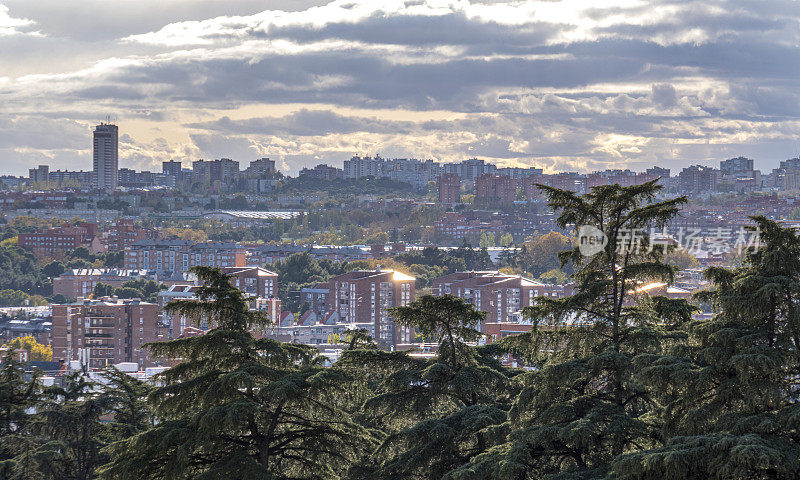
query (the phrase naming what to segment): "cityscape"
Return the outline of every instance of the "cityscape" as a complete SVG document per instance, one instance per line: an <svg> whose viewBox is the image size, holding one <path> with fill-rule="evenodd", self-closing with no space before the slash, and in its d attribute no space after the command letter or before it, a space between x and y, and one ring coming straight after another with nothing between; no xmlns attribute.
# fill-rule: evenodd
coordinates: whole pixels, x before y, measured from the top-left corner
<svg viewBox="0 0 800 480"><path fill-rule="evenodd" d="M0 0L0 61L9 65L0 80L0 479L551 480L800 479L800 136L796 96L797 4L729 2L415 1L190 2L119 4L119 20L93 0L84 5Z"/></svg>

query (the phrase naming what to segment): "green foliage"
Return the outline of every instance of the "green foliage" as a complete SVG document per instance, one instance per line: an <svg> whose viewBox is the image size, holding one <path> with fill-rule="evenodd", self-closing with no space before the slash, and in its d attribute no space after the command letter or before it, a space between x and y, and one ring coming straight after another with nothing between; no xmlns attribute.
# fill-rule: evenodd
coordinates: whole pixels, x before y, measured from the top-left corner
<svg viewBox="0 0 800 480"><path fill-rule="evenodd" d="M151 385L111 367L104 372L104 383L101 388L101 393L106 409L113 415L113 419L107 424L112 439L125 439L152 427L155 423L155 418L146 401L152 389Z"/></svg>
<svg viewBox="0 0 800 480"><path fill-rule="evenodd" d="M9 355L2 359L0 366L0 440L0 478L37 478L32 475L28 477L27 473L33 469L29 466L30 458L25 458L29 448L29 443L26 433L32 420L31 416L27 412L36 405L39 399L40 387L36 376L29 380L25 379L25 372L21 365Z"/></svg>
<svg viewBox="0 0 800 480"><path fill-rule="evenodd" d="M558 232L552 231L546 234L535 237L526 241L520 248L517 258L517 264L523 271L528 272L535 276L540 276L546 272L561 268L562 266L558 256L560 252L574 248L573 243L570 238ZM564 265L568 274L572 273L572 265Z"/></svg>
<svg viewBox="0 0 800 480"><path fill-rule="evenodd" d="M452 368L457 368L459 364L459 358L463 355L468 355L469 348L465 342L475 342L484 335L478 330L486 316L485 312L477 311L473 305L460 298L450 295L441 296L423 295L409 305L390 308L386 310L393 318L396 324L419 332L426 338L441 339L439 347L439 355L448 360Z"/></svg>
<svg viewBox="0 0 800 480"><path fill-rule="evenodd" d="M639 285L656 280L671 281L674 271L659 248L650 249L646 235L636 250L625 247L622 232L668 222L684 199L656 201L657 185L599 187L586 196L545 188L563 226L593 224L609 237L609 247L588 258L573 246L560 257L575 266L576 295L564 298L541 297L525 313L532 323L531 332L481 346L484 314L460 298L423 295L409 305L388 310L398 329L426 341L431 353L380 350L365 330L348 332L340 361L327 367L315 348L252 337L250 330L269 321L263 313L250 311L245 298L219 270L201 266L194 270L202 282L198 301L180 300L167 307L172 312L213 326L205 335L149 345L153 355L176 362L151 386L115 370L107 371L101 386L76 375L68 378L64 387L42 388L36 376L8 357L0 367L0 478L83 479L293 478L316 479L620 479L792 479L800 477L800 312L800 236L772 221L756 216L762 245L744 254L742 265L733 269L713 268L705 272L713 288L698 295L698 300L714 307L714 318L693 317L694 307L685 301L633 293ZM471 248L448 252L432 249L400 255L412 268L448 269L479 253ZM299 255L280 266L285 277L300 282L331 275L336 267ZM504 368L498 359L511 354L529 370Z"/></svg>
<svg viewBox="0 0 800 480"><path fill-rule="evenodd" d="M485 232L480 235L479 244L480 248L487 248L495 246L495 235L491 232Z"/></svg>
<svg viewBox="0 0 800 480"><path fill-rule="evenodd" d="M430 267L441 267L444 274L465 270L484 270L492 268L493 265L486 249L474 249L469 244L464 244L458 248L450 250L444 250L437 247L426 247L421 250L415 250L402 253L395 256L394 260L405 264L409 266L420 265Z"/></svg>
<svg viewBox="0 0 800 480"><path fill-rule="evenodd" d="M168 288L167 286L156 281L143 279L139 279L125 282L119 287L115 287L101 282L95 285L93 292L95 298L106 296L116 296L123 299L139 298L144 301L154 303L157 301L159 292Z"/></svg>
<svg viewBox="0 0 800 480"><path fill-rule="evenodd" d="M27 293L17 290L5 289L7 290L0 290L0 307L11 307L34 306L48 305L46 299L40 295L28 295Z"/></svg>
<svg viewBox="0 0 800 480"><path fill-rule="evenodd" d="M505 339L502 343L511 351L522 353L538 368L523 376L523 388L509 414L509 435L506 443L485 454L460 470L458 476L471 477L471 472L481 472L481 478L601 478L605 476L613 459L632 448L651 444L656 434L646 417L649 394L635 377L637 363L644 357L659 354L676 336L675 330L689 318L693 308L684 302L659 297L647 302L633 302L629 292L642 282L654 279L672 280L673 270L661 261L664 252L657 249L650 251L645 237L641 249L627 247L621 243L622 233L662 225L675 215L684 198L657 202L654 197L660 188L654 181L639 186L625 187L614 185L596 188L584 196L544 186L550 204L559 214L557 221L560 227L591 225L603 232L609 240L607 248L590 257L583 257L577 246L561 254L562 263L570 262L575 266L576 294L560 299L541 297L524 311L534 324L531 333Z"/></svg>
<svg viewBox="0 0 800 480"><path fill-rule="evenodd" d="M0 246L0 271L4 272L0 279L0 290L18 290L30 295L36 294L41 295L48 295L52 293L52 283L41 271L40 266L35 256L29 251L15 245Z"/></svg>
<svg viewBox="0 0 800 480"><path fill-rule="evenodd" d="M503 436L498 426L504 422L513 392L510 374L488 355L466 344L483 336L474 328L484 320L485 314L459 298L424 296L407 306L389 309L395 321L402 328L410 328L439 343L436 358L428 360L413 357L405 352L385 352L378 350L345 351L338 367L354 372L370 393L360 412L368 426L382 429L387 435L381 444L364 463L353 469L352 478L420 478L437 479L495 445Z"/></svg>
<svg viewBox="0 0 800 480"><path fill-rule="evenodd" d="M567 283L569 279L569 277L565 272L558 268L556 268L543 273L539 276L539 280L544 283L560 285Z"/></svg>
<svg viewBox="0 0 800 480"><path fill-rule="evenodd" d="M659 408L654 410L653 418L662 425L663 436L669 439L663 446L626 455L616 460L613 467L619 478L797 478L800 474L800 407L797 402L798 378L800 371L800 316L796 308L800 295L800 238L791 230L763 217L753 217L760 232L761 247L747 252L743 265L733 270L713 268L706 271L707 278L713 282L714 289L699 295L703 300L712 302L718 314L710 319L696 320L688 325L689 341L672 347L671 355L654 360L641 371L641 381L657 394Z"/></svg>
<svg viewBox="0 0 800 480"><path fill-rule="evenodd" d="M250 311L245 296L217 269L195 266L194 271L203 284L197 294L199 301L178 300L168 305L168 311L197 320L204 319L217 326L204 335L149 345L155 356L183 359L181 363L163 373L160 385L149 395L156 413L162 420L151 428L108 447L113 459L103 470L103 478L337 478L372 442L369 432L350 421L337 400L346 390L348 378L341 370L322 367L314 348L283 343L268 339L255 340L248 329L268 321L263 312Z"/></svg>
<svg viewBox="0 0 800 480"><path fill-rule="evenodd" d="M105 399L96 392L96 385L75 372L66 378L65 387L52 386L43 390L42 399L37 405L37 411L31 420L29 435L27 439L30 457L26 453L21 456L33 478L86 479L95 478L97 468L108 459L100 452L106 437L106 429L100 418L107 411Z"/></svg>
<svg viewBox="0 0 800 480"><path fill-rule="evenodd" d="M60 261L54 261L42 267L42 274L49 277L55 277L59 276L65 272L65 267Z"/></svg>

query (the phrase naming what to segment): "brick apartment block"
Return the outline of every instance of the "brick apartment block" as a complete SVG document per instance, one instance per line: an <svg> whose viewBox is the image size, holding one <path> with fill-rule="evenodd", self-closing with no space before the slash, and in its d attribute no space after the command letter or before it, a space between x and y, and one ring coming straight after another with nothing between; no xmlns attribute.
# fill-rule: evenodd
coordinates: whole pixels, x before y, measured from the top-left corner
<svg viewBox="0 0 800 480"><path fill-rule="evenodd" d="M464 299L475 305L477 309L487 313L486 323L501 323L509 321L518 312L523 308L532 304L535 297L544 296L558 298L569 294L569 287L541 283L521 276L504 274L497 271L468 271L449 274L434 280L432 290L435 295L443 295L450 294Z"/></svg>
<svg viewBox="0 0 800 480"><path fill-rule="evenodd" d="M159 363L150 356L148 351L142 346L147 343L166 340L166 329L160 322L158 305L135 299L124 300L111 297L103 297L94 300L81 299L71 304L53 305L53 325L52 329L53 359L67 362L84 359L90 368L101 368L121 362L135 362L142 368L155 366Z"/></svg>
<svg viewBox="0 0 800 480"><path fill-rule="evenodd" d="M331 278L328 284L328 293L326 301L326 316L334 315L338 318L335 323L370 323L374 325L375 339L379 344L387 348L392 348L402 343L410 343L414 336L409 329L396 327L386 308L406 305L414 301L416 278L397 271L377 269L353 271Z"/></svg>

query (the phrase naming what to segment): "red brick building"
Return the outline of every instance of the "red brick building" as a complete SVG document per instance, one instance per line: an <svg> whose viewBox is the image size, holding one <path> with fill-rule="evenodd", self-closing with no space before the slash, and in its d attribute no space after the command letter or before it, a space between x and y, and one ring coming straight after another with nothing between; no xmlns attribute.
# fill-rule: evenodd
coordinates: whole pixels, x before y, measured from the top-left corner
<svg viewBox="0 0 800 480"><path fill-rule="evenodd" d="M569 294L569 287L545 284L516 275L503 274L497 271L469 271L450 274L434 280L432 290L434 295L443 295L450 294L464 299L475 305L478 310L487 312L486 323L498 323L509 322L511 318L516 318L519 311L525 307L532 305L534 298L540 296L546 296L558 298Z"/></svg>
<svg viewBox="0 0 800 480"><path fill-rule="evenodd" d="M407 305L415 300L415 277L393 270L377 270L352 271L332 278L328 283L327 309L326 316L334 315L338 317L336 323L370 323L374 325L375 339L382 347L391 348L403 343L409 343L414 335L409 329L396 327L386 308Z"/></svg>
<svg viewBox="0 0 800 480"><path fill-rule="evenodd" d="M309 311L313 312L318 317L323 317L326 311L327 299L329 294L328 283L320 283L311 288L307 287L302 289L299 291L301 304L305 304L308 305Z"/></svg>
<svg viewBox="0 0 800 480"><path fill-rule="evenodd" d="M524 194L527 201L544 199L544 191L537 185L546 184L545 179L541 176L530 176L524 178L523 182L523 186Z"/></svg>
<svg viewBox="0 0 800 480"><path fill-rule="evenodd" d="M97 283L102 283L116 287L121 287L124 282L150 278L145 270L106 269L92 268L86 269L70 269L58 277L53 278L53 294L60 294L70 298L86 297L91 296Z"/></svg>
<svg viewBox="0 0 800 480"><path fill-rule="evenodd" d="M555 188L572 191L577 193L581 193L585 192L585 177L577 173L570 172L551 175L546 176L545 184Z"/></svg>
<svg viewBox="0 0 800 480"><path fill-rule="evenodd" d="M138 364L140 369L152 366L157 366L158 362L152 358L143 346L149 342L162 341L167 339L167 329L160 322L158 305L135 299L124 300L107 297L93 300L82 300L71 304L53 305L53 325L52 329L53 359L66 361L80 360L91 368L101 368L121 362L133 362Z"/></svg>
<svg viewBox="0 0 800 480"><path fill-rule="evenodd" d="M275 298L277 291L277 286L278 274L260 267L224 267L221 271L231 277L231 283L237 288L251 296L266 298Z"/></svg>
<svg viewBox="0 0 800 480"><path fill-rule="evenodd" d="M455 212L444 212L440 219L435 222L435 231L437 238L465 238L469 232L468 231L468 223L466 219L461 213Z"/></svg>
<svg viewBox="0 0 800 480"><path fill-rule="evenodd" d="M108 251L112 252L125 250L125 248L140 240L151 239L158 239L158 232L153 229L147 229L143 227L135 225L134 221L130 219L119 219L112 223L110 227L107 231L107 239Z"/></svg>
<svg viewBox="0 0 800 480"><path fill-rule="evenodd" d="M195 243L189 241L173 239L163 240L143 240L137 241L125 248L124 261L125 269L144 269L161 274L165 273L178 274L184 273L194 266L231 267L246 267L245 249L234 243L215 242Z"/></svg>
<svg viewBox="0 0 800 480"><path fill-rule="evenodd" d="M19 245L30 250L39 258L47 258L58 259L63 257L69 252L80 247L85 247L92 253L100 253L105 251L98 232L98 225L94 223L81 223L75 226L65 226L48 229L41 232L19 235L18 240Z"/></svg>
<svg viewBox="0 0 800 480"><path fill-rule="evenodd" d="M592 187L617 184L624 187L627 187L635 185L639 185L658 178L656 175L644 173L638 173L628 170L609 170L601 172L597 172L590 174L586 177L586 191L589 191Z"/></svg>
<svg viewBox="0 0 800 480"><path fill-rule="evenodd" d="M451 205L460 203L461 197L461 178L459 175L451 173L446 173L439 176L437 183L438 183L438 200L441 205Z"/></svg>
<svg viewBox="0 0 800 480"><path fill-rule="evenodd" d="M511 204L516 200L517 184L513 178L506 176L489 174L485 174L477 177L475 181L475 199L480 202L489 203Z"/></svg>
<svg viewBox="0 0 800 480"><path fill-rule="evenodd" d="M244 292L250 300L250 309L266 312L272 321L278 323L281 312L281 301L275 297L277 290L277 274L259 267L228 267L221 270L231 277L231 284ZM172 285L158 294L158 305L161 309L161 320L168 330L167 338L172 339L180 337L187 328L194 327L205 330L213 326L205 323L198 325L191 319L179 318L162 310L171 301L183 299L195 300L199 286L196 281L193 285L189 283Z"/></svg>

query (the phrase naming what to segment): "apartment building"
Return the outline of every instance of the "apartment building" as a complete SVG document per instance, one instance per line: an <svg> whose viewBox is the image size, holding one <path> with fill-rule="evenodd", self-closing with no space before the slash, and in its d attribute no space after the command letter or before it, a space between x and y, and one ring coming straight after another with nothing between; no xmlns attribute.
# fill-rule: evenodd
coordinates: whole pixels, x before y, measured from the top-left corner
<svg viewBox="0 0 800 480"><path fill-rule="evenodd" d="M158 232L153 229L149 229L136 225L132 219L118 219L111 224L107 231L107 239L108 251L112 252L123 251L129 246L138 241L148 239L158 239Z"/></svg>
<svg viewBox="0 0 800 480"><path fill-rule="evenodd" d="M540 200L544 199L545 197L543 190L539 186L547 183L544 177L540 176L530 176L522 179L522 188L524 192L525 199L529 201Z"/></svg>
<svg viewBox="0 0 800 480"><path fill-rule="evenodd" d="M312 168L305 168L301 169L298 176L303 177L315 178L327 180L331 180L342 179L344 176L344 170L338 168L329 166L326 164L320 164Z"/></svg>
<svg viewBox="0 0 800 480"><path fill-rule="evenodd" d="M260 267L226 267L221 269L223 273L231 277L231 283L237 288L241 290L250 296L265 298L272 298L276 296L277 290L277 286L278 274Z"/></svg>
<svg viewBox="0 0 800 480"><path fill-rule="evenodd" d="M326 312L327 298L329 294L328 283L321 283L311 287L302 288L299 293L300 297L300 303L308 305L309 310L313 312L318 318L322 318Z"/></svg>
<svg viewBox="0 0 800 480"><path fill-rule="evenodd" d="M272 322L277 322L281 313L281 301L275 297L277 290L277 274L259 267L223 267L222 272L230 276L231 284L244 292L250 301L250 310L266 312ZM180 337L188 327L196 327L205 330L214 326L203 321L197 326L196 320L176 316L164 311L164 307L172 301L181 299L196 300L200 286L196 282L172 285L167 289L158 293L158 305L161 309L161 321L168 330L167 338L171 339Z"/></svg>
<svg viewBox="0 0 800 480"><path fill-rule="evenodd" d="M450 173L441 175L438 179L438 200L441 205L451 205L460 203L461 199L461 178L455 174Z"/></svg>
<svg viewBox="0 0 800 480"><path fill-rule="evenodd" d="M212 182L217 181L225 182L238 179L240 172L239 162L224 158L210 161L199 160L192 162L192 176L197 180L203 178Z"/></svg>
<svg viewBox="0 0 800 480"><path fill-rule="evenodd" d="M487 313L486 323L503 323L511 321L522 308L532 305L535 297L546 296L557 298L568 295L569 287L541 283L518 275L510 275L495 271L465 271L446 275L433 281L432 290L434 295L452 295L462 298L475 305L477 309Z"/></svg>
<svg viewBox="0 0 800 480"><path fill-rule="evenodd" d="M93 166L94 184L97 188L115 190L118 185L118 126L112 124L102 123L96 126L93 132Z"/></svg>
<svg viewBox="0 0 800 480"><path fill-rule="evenodd" d="M260 245L244 245L246 253L246 266L260 266L264 267L286 258L294 254L302 253L308 251L309 247L297 245L281 244L264 244Z"/></svg>
<svg viewBox="0 0 800 480"><path fill-rule="evenodd" d="M484 174L476 178L475 183L475 197L476 201L487 203L512 204L516 199L517 184L515 180L510 177L490 174Z"/></svg>
<svg viewBox="0 0 800 480"><path fill-rule="evenodd" d="M39 258L50 258L55 259L64 257L69 252L80 247L85 247L92 253L99 253L105 251L98 232L98 225L94 223L81 223L75 226L65 226L48 229L40 232L27 234L19 234L18 239L19 245L30 250Z"/></svg>
<svg viewBox="0 0 800 480"><path fill-rule="evenodd" d="M720 171L708 166L697 165L693 165L682 170L678 175L678 182L680 190L685 193L699 193L709 191L716 191L720 177Z"/></svg>
<svg viewBox="0 0 800 480"><path fill-rule="evenodd" d="M53 305L52 334L54 360L73 361L81 361L90 368L103 368L121 362L133 362L138 364L140 369L158 365L158 360L151 357L144 345L150 342L167 340L167 330L160 321L158 305L144 302L138 299L118 299L114 297L103 297L91 300L79 298L75 303L57 305Z"/></svg>
<svg viewBox="0 0 800 480"><path fill-rule="evenodd" d="M333 277L328 283L327 309L326 317L334 314L338 317L336 323L370 323L374 326L375 340L384 348L395 348L398 344L410 343L413 338L413 332L406 328L396 327L386 308L407 305L415 299L415 278L401 272L390 270L377 269L375 270L357 270Z"/></svg>
<svg viewBox="0 0 800 480"><path fill-rule="evenodd" d="M592 187L618 184L624 187L639 185L658 178L657 175L646 173L638 173L628 170L607 170L602 172L597 172L590 174L586 177L586 190L589 191Z"/></svg>
<svg viewBox="0 0 800 480"><path fill-rule="evenodd" d="M121 287L123 283L142 279L146 280L150 278L146 270L133 269L133 270L110 268L87 268L83 269L70 269L58 277L53 278L53 295L61 294L69 298L87 297L92 295L95 287L98 283L102 283L116 287Z"/></svg>
<svg viewBox="0 0 800 480"><path fill-rule="evenodd" d="M125 249L124 264L126 269L144 269L160 274L168 273L181 274L193 267L202 265L222 268L227 267L246 267L245 249L237 244L224 242L216 242L194 243L189 241L176 239L163 239L155 240L149 239L135 242Z"/></svg>
<svg viewBox="0 0 800 480"><path fill-rule="evenodd" d="M440 165L440 174L455 174L459 176L466 185L473 186L475 181L479 176L487 174L491 175L495 175L498 169L496 165L491 163L487 163L483 160L473 158L457 163L448 163Z"/></svg>

